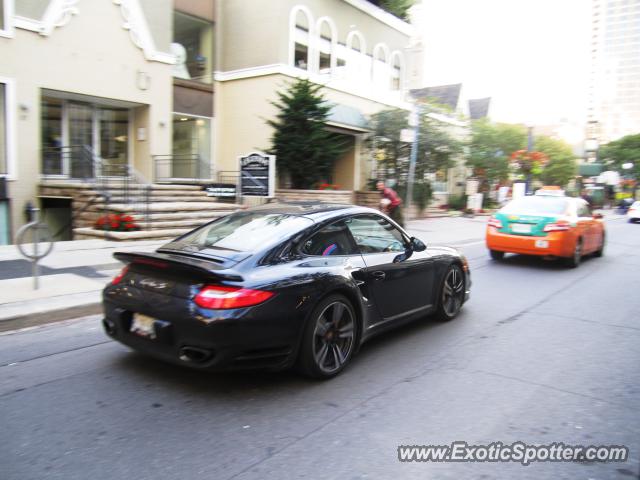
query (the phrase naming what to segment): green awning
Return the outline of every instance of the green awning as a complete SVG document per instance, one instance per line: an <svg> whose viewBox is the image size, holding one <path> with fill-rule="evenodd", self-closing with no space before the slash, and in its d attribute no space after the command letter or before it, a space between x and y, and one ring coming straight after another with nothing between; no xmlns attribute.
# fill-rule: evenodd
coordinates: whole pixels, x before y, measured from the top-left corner
<svg viewBox="0 0 640 480"><path fill-rule="evenodd" d="M579 165L578 174L583 177L591 177L600 175L604 170L603 164L597 163L587 163Z"/></svg>
<svg viewBox="0 0 640 480"><path fill-rule="evenodd" d="M328 123L349 128L349 127L363 131L369 131L370 129L369 123L364 115L359 109L341 104L337 104L330 102L327 103L332 107L327 120Z"/></svg>

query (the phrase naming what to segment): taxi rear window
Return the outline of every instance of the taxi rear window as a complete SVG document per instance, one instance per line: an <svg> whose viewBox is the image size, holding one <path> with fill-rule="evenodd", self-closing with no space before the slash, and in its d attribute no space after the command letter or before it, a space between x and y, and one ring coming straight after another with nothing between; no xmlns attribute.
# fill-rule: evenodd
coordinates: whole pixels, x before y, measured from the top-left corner
<svg viewBox="0 0 640 480"><path fill-rule="evenodd" d="M513 200L500 210L501 213L511 214L548 215L559 215L563 214L567 211L568 203L568 199L551 196L528 196Z"/></svg>

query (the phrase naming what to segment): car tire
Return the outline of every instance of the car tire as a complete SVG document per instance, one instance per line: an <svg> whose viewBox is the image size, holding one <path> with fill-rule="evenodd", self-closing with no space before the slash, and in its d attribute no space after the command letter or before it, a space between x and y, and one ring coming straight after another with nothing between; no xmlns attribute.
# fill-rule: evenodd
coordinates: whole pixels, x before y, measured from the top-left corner
<svg viewBox="0 0 640 480"><path fill-rule="evenodd" d="M318 379L327 379L338 375L349 363L356 349L356 344L358 337L358 321L352 304L344 295L334 294L323 299L315 306L305 327L297 365L299 371L307 376Z"/></svg>
<svg viewBox="0 0 640 480"><path fill-rule="evenodd" d="M572 257L566 258L566 265L570 268L576 268L580 265L582 257L582 249L583 243L581 237L576 243Z"/></svg>
<svg viewBox="0 0 640 480"><path fill-rule="evenodd" d="M505 252L493 250L490 250L490 256L493 260L500 261L504 259Z"/></svg>
<svg viewBox="0 0 640 480"><path fill-rule="evenodd" d="M599 249L598 250L594 252L594 257L601 257L604 255L604 251L606 244L606 236L603 232L602 238L601 245Z"/></svg>
<svg viewBox="0 0 640 480"><path fill-rule="evenodd" d="M440 287L438 299L438 306L436 312L436 318L441 321L449 321L457 316L464 302L465 294L465 277L461 267L457 264L451 264L448 268L443 277L442 283Z"/></svg>

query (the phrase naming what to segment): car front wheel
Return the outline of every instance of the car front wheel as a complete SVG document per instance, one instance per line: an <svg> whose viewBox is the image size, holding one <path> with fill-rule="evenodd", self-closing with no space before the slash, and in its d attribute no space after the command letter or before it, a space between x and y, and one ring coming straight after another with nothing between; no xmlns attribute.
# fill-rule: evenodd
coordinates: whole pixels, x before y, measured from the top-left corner
<svg viewBox="0 0 640 480"><path fill-rule="evenodd" d="M341 295L332 295L322 300L315 308L304 332L298 365L301 372L311 377L324 379L333 377L342 371L351 360L356 346L357 321L353 307L347 298Z"/></svg>
<svg viewBox="0 0 640 480"><path fill-rule="evenodd" d="M463 271L459 265L453 263L448 269L444 276L441 288L438 306L436 313L436 317L441 320L446 321L452 320L459 312L464 302L465 292L465 281Z"/></svg>

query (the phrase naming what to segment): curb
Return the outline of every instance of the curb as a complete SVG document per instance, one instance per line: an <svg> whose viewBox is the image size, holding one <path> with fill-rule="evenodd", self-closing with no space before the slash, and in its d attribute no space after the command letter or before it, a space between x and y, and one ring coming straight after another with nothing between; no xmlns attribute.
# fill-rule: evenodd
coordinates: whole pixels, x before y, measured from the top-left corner
<svg viewBox="0 0 640 480"><path fill-rule="evenodd" d="M43 325L71 319L78 317L102 313L102 302L92 302L84 304L65 307L44 312L35 312L16 315L4 318L0 318L0 332L5 332L30 327Z"/></svg>

